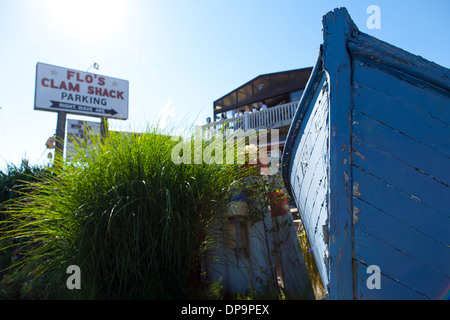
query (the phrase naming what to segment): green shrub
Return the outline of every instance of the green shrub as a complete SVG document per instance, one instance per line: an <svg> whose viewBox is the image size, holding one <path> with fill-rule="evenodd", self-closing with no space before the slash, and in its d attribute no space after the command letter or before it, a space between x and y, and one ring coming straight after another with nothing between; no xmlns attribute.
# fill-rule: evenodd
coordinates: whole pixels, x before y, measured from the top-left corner
<svg viewBox="0 0 450 320"><path fill-rule="evenodd" d="M0 171L0 221L7 219L8 215L7 211L14 199L19 198L22 192L26 192L30 182L35 182L39 180L43 173L47 171L49 168L38 166L31 166L27 159L22 159L20 166L8 164L5 171ZM10 238L2 239L2 236L6 230L4 228L2 233L0 231L0 248L4 248L0 252L0 281L8 274L5 270L9 268L13 262L13 260L18 258L16 247L20 246L20 241ZM2 291L0 286L0 298L2 295Z"/></svg>
<svg viewBox="0 0 450 320"><path fill-rule="evenodd" d="M216 214L223 214L229 186L234 181L239 180L240 171L235 165L197 164L174 164L171 159L171 151L179 141L154 129L142 134L127 134L111 133L107 138L91 137L92 145L80 143L70 161L55 164L51 172L44 172L39 182L29 182L26 190L7 209L9 217L0 226L3 231L3 241L10 239L21 242L15 247L20 257L15 266L16 273L26 271L26 276L40 288L44 287L51 291L45 297L96 299L188 299L200 282L200 255L207 241L205 231ZM65 281L69 275L63 276L68 265L78 265L81 271L81 290L67 290ZM11 284L12 275L3 281L3 288ZM50 286L42 283L39 279L54 282ZM35 294L25 290L31 298L36 298Z"/></svg>
<svg viewBox="0 0 450 320"><path fill-rule="evenodd" d="M5 211L7 207L11 202L11 200L20 196L20 193L23 188L27 187L27 182L34 182L39 180L43 173L47 171L49 168L38 166L30 166L28 160L23 159L19 167L9 163L5 171L0 171L0 220L4 220L6 218Z"/></svg>

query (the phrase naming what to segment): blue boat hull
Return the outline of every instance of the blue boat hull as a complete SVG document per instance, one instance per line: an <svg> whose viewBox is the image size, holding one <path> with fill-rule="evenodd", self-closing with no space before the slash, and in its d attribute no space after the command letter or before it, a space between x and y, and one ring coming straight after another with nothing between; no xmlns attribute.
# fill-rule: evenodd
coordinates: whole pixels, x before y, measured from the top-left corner
<svg viewBox="0 0 450 320"><path fill-rule="evenodd" d="M450 287L450 70L414 55L360 32L351 20L345 9L337 9L324 16L324 42L290 129L283 154L282 169L285 184L297 205L325 288L329 299L442 299Z"/></svg>

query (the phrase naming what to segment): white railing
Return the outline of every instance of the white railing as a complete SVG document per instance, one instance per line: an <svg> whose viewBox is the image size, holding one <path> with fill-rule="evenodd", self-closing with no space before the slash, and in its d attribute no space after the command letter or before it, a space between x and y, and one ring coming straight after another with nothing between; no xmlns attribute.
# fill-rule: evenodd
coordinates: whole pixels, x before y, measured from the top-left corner
<svg viewBox="0 0 450 320"><path fill-rule="evenodd" d="M269 129L289 125L293 118L299 101L295 101L285 104L276 106L265 110L257 111L250 113L245 113L241 116L228 119L223 119L203 126L202 129L207 130L219 131L224 129L233 131L240 129L247 130L252 129L265 128Z"/></svg>

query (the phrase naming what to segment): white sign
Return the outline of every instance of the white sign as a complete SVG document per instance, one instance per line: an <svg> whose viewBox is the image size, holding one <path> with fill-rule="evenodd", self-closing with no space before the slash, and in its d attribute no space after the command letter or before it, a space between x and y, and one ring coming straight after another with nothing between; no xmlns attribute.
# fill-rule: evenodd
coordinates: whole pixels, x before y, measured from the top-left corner
<svg viewBox="0 0 450 320"><path fill-rule="evenodd" d="M70 113L81 114L90 116L114 118L124 120L128 119L128 96L129 82L125 80L55 66L42 63L38 63L36 69L36 77L35 102L34 109L48 111L64 111Z"/></svg>
<svg viewBox="0 0 450 320"><path fill-rule="evenodd" d="M88 138L90 134L93 135L100 135L101 127L101 123L99 122L86 121L82 120L68 119L67 122L67 126L66 130L67 134L67 154L69 155L75 152L73 144L74 142L83 140L91 144L91 142Z"/></svg>
<svg viewBox="0 0 450 320"><path fill-rule="evenodd" d="M82 120L68 119L67 122L67 126L66 131L68 136L74 136L80 139L83 139L87 137L87 134L100 134L101 127L101 123L99 122L87 121Z"/></svg>

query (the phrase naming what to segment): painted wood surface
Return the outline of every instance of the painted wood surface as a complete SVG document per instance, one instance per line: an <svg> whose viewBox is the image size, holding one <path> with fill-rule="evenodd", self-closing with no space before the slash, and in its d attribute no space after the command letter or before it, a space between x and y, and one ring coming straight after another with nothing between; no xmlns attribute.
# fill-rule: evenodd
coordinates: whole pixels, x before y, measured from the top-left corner
<svg viewBox="0 0 450 320"><path fill-rule="evenodd" d="M410 298L439 299L450 284L450 251L449 247L450 215L450 175L450 123L446 123L450 110L449 100L437 90L413 83L378 68L376 64L371 65L354 59L353 78L354 91L353 108L353 184L359 189L354 194L353 209L355 213L354 226L354 252L358 274L367 268L367 264L379 265L383 279L388 278L404 287L401 297ZM368 290L364 278L357 277L356 282L356 298L369 298L389 289L382 286L379 292Z"/></svg>
<svg viewBox="0 0 450 320"><path fill-rule="evenodd" d="M328 159L327 160L328 148L329 125L328 116L328 86L326 80L325 74L322 72L318 88L313 99L314 103L308 110L304 117L303 125L300 130L302 133L299 137L292 155L293 162L292 167L295 178L291 185L302 220L323 282L325 286L328 284L328 251L327 240L324 234L327 234L328 204L328 179L327 175Z"/></svg>
<svg viewBox="0 0 450 320"><path fill-rule="evenodd" d="M272 218L272 224L274 228L272 233L272 237L277 273L283 283L284 293L289 300L313 300L315 297L311 282L306 266L301 247L292 216L287 205L287 210L285 214L278 216Z"/></svg>
<svg viewBox="0 0 450 320"><path fill-rule="evenodd" d="M450 70L360 32L353 23L345 9L337 9L324 16L324 43L289 132L282 160L282 170L285 183L296 202L309 240L320 250L314 254L329 299L440 299L450 288ZM381 288L371 288L367 283L370 275L367 271L372 264L380 268ZM318 126L325 131L313 135L317 111L327 112L326 120ZM327 102L322 99L326 82L328 91Z"/></svg>
<svg viewBox="0 0 450 320"><path fill-rule="evenodd" d="M324 68L327 72L330 84L329 89L330 102L329 113L330 122L329 157L329 177L330 183L329 188L329 249L330 253L329 262L329 272L330 282L329 295L330 299L353 299L352 252L352 211L351 204L352 198L351 161L351 114L352 92L351 84L352 70L351 60L347 47L349 37L356 28L346 10L336 10L326 14L323 18L323 29L324 37L323 52Z"/></svg>

